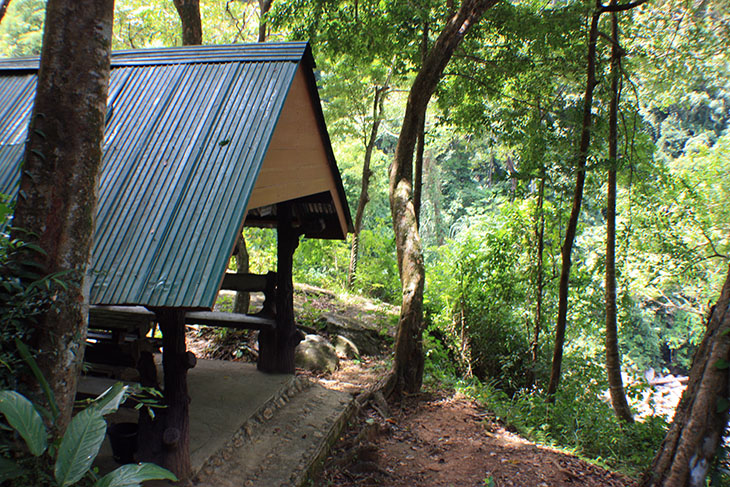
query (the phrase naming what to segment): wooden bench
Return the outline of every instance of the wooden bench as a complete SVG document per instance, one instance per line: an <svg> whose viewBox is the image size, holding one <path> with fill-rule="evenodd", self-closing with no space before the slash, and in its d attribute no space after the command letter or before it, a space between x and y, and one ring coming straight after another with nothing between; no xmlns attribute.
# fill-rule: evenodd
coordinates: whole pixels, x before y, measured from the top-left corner
<svg viewBox="0 0 730 487"><path fill-rule="evenodd" d="M276 273L270 272L264 275L252 274L239 274L227 273L224 277L221 289L241 292L263 292L265 296L263 308L259 313L252 315L246 314L209 311L190 311L186 313L185 324L214 326L238 329L275 329L276 325L275 314L275 297ZM91 305L89 312L89 325L90 329L110 330L118 335L124 331L128 333L137 333L140 338L147 334L156 320L156 314L143 306L117 306ZM119 342L124 341L125 337L116 337L112 340Z"/></svg>

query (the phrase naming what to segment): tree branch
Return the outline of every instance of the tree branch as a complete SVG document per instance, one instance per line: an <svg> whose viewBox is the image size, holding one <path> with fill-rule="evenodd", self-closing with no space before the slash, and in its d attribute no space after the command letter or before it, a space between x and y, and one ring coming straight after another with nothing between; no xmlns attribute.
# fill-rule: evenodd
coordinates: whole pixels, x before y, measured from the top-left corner
<svg viewBox="0 0 730 487"><path fill-rule="evenodd" d="M639 0L626 4L619 4L615 5L603 6L599 9L601 13L612 12L617 12L629 10L639 6L647 2L649 0Z"/></svg>

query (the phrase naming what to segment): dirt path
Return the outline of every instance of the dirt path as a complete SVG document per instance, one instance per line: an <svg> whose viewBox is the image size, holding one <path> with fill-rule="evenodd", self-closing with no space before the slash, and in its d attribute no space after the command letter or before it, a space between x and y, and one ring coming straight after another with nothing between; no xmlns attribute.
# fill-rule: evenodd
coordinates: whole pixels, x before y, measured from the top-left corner
<svg viewBox="0 0 730 487"><path fill-rule="evenodd" d="M321 477L315 480L314 485L344 486L386 485L396 487L431 486L455 487L495 486L541 487L566 486L607 487L632 485L631 479L602 469L569 455L547 448L537 446L505 430L468 399L442 393L413 396L399 404L378 406L359 417L337 444L326 462Z"/></svg>

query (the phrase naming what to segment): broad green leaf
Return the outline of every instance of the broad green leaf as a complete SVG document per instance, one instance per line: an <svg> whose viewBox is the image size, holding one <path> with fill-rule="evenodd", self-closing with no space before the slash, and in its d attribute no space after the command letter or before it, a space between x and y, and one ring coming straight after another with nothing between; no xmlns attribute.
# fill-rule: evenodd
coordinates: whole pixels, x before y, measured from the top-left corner
<svg viewBox="0 0 730 487"><path fill-rule="evenodd" d="M101 416L115 412L118 408L121 402L124 400L128 386L126 386L120 382L117 382L103 393L93 402L91 406L101 413Z"/></svg>
<svg viewBox="0 0 730 487"><path fill-rule="evenodd" d="M30 401L20 394L14 391L0 391L0 412L5 415L8 422L18 433L25 441L31 453L36 456L41 455L45 450L47 446L47 434L41 416Z"/></svg>
<svg viewBox="0 0 730 487"><path fill-rule="evenodd" d="M58 416L59 410L54 395L47 381L40 370L35 360L26 345L16 337L15 339L15 343L21 357L27 363L36 379L41 387L48 401L52 416L51 420L55 421Z"/></svg>
<svg viewBox="0 0 730 487"><path fill-rule="evenodd" d="M106 428L106 423L102 415L96 408L90 407L80 412L72 419L60 444L54 470L54 475L57 482L61 487L65 487L78 481L87 473L97 455L105 436Z"/></svg>
<svg viewBox="0 0 730 487"><path fill-rule="evenodd" d="M168 470L151 463L142 463L140 464L132 464L121 466L98 480L94 487L135 487L141 485L142 481L164 479L174 481L178 481L173 473Z"/></svg>
<svg viewBox="0 0 730 487"><path fill-rule="evenodd" d="M23 470L14 462L10 460L0 456L0 483L10 480L19 476L23 474Z"/></svg>

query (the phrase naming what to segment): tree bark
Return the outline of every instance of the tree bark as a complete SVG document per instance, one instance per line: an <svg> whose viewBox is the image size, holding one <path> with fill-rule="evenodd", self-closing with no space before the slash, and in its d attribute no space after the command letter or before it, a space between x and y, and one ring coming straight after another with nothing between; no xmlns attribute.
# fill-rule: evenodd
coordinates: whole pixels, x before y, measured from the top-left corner
<svg viewBox="0 0 730 487"><path fill-rule="evenodd" d="M704 486L713 459L719 448L728 419L729 393L728 382L730 378L728 363L730 359L730 268L717 303L711 310L708 317L706 333L693 359L688 385L677 408L673 422L649 470L645 473L640 485L646 487Z"/></svg>
<svg viewBox="0 0 730 487"><path fill-rule="evenodd" d="M274 0L259 0L260 14L259 23L258 38L258 42L266 42L267 38L267 24L265 18L266 15L269 11Z"/></svg>
<svg viewBox="0 0 730 487"><path fill-rule="evenodd" d="M249 272L249 257L244 236L241 234L238 239L235 256L237 269L237 273L244 274ZM236 292L234 303L234 312L244 314L248 313L250 302L250 293L246 292Z"/></svg>
<svg viewBox="0 0 730 487"><path fill-rule="evenodd" d="M173 0L176 9L181 20L182 28L181 39L183 45L198 45L202 44L202 28L199 4L199 0Z"/></svg>
<svg viewBox="0 0 730 487"><path fill-rule="evenodd" d="M110 56L114 0L49 0L46 7L46 18L35 102L30 124L13 224L24 239L37 243L45 252L46 256L32 256L45 274L69 270L68 288L55 299L55 307L39 318L32 341L33 348L39 352L39 366L51 386L60 410L58 428L62 432L70 420L79 372L84 350L88 316L88 282L86 272L90 257L94 220L96 213L110 65ZM47 405L41 393L35 397Z"/></svg>
<svg viewBox="0 0 730 487"><path fill-rule="evenodd" d="M0 0L0 23L1 23L10 4L11 0Z"/></svg>
<svg viewBox="0 0 730 487"><path fill-rule="evenodd" d="M426 116L425 112L419 124L418 131L414 167L414 178L413 201L417 226L420 230L420 215L422 203L423 173L423 162L425 146L425 126ZM421 45L421 62L424 63L428 52L429 27L428 22L424 22Z"/></svg>
<svg viewBox="0 0 730 487"><path fill-rule="evenodd" d="M621 62L621 49L619 45L617 13L611 13L612 21L611 80L611 95L609 113L609 160L606 223L607 232L606 253L605 296L606 320L606 367L612 406L617 417L621 420L627 422L633 422L633 417L625 393L621 373L621 362L618 341L615 262L616 200L616 174L618 162L618 121L619 85Z"/></svg>
<svg viewBox="0 0 730 487"><path fill-rule="evenodd" d="M359 238L362 227L362 222L366 206L369 201L369 185L372 174L370 167L372 156L383 115L384 103L389 87L389 75L388 78L383 86L375 88L373 103L373 122L367 142L364 157L361 184L361 190L357 206L348 272L348 288L352 289L356 277L359 248Z"/></svg>
<svg viewBox="0 0 730 487"><path fill-rule="evenodd" d="M431 97L453 53L473 24L478 21L483 12L495 4L498 0L464 0L455 15L449 20L426 57L416 77L410 90L395 156L390 173L389 195L396 245L398 264L402 287L402 301L395 347L393 370L393 392L397 394L417 392L421 388L424 363L422 348L424 265L421 244L412 197L413 187L413 157L418 131Z"/></svg>
<svg viewBox="0 0 730 487"><path fill-rule="evenodd" d="M576 165L576 181L571 211L561 252L562 260L559 290L558 312L553 356L550 380L547 391L548 401L552 402L560 380L563 351L567 319L569 281L571 266L571 256L581 209L587 157L590 144L591 128L591 113L594 89L596 84L595 72L598 25L601 12L600 0L596 0L596 7L592 15L588 41L587 70L587 78L584 99L582 127Z"/></svg>
<svg viewBox="0 0 730 487"><path fill-rule="evenodd" d="M543 273L544 237L545 220L544 215L544 194L546 174L543 167L541 173L538 194L538 200L536 210L535 235L536 239L536 248L535 304L534 327L534 332L531 347L532 370L530 374L530 384L534 383L535 379L535 370L538 361L539 339L541 329L542 315L543 288L544 284Z"/></svg>

